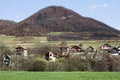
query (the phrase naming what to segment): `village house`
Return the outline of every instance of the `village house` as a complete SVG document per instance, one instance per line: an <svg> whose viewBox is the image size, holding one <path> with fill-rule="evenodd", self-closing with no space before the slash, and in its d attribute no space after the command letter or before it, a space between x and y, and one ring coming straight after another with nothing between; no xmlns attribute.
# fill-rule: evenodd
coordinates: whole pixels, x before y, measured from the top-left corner
<svg viewBox="0 0 120 80"><path fill-rule="evenodd" d="M69 47L67 46L59 46L60 55L58 56L63 57L67 57L69 54Z"/></svg>
<svg viewBox="0 0 120 80"><path fill-rule="evenodd" d="M108 53L111 52L112 46L106 43L107 44L103 44L100 48L101 53L106 52L104 53Z"/></svg>
<svg viewBox="0 0 120 80"><path fill-rule="evenodd" d="M112 46L106 43L107 44L104 44L100 47L102 51L103 50L109 50L113 47Z"/></svg>
<svg viewBox="0 0 120 80"><path fill-rule="evenodd" d="M94 50L95 49L91 46L88 46L85 51L85 54L87 54L86 57L89 58L93 58L95 53Z"/></svg>
<svg viewBox="0 0 120 80"><path fill-rule="evenodd" d="M111 54L112 46L106 43L104 44L103 45L98 48L100 49L97 49L96 59L101 60L106 56L111 56Z"/></svg>
<svg viewBox="0 0 120 80"><path fill-rule="evenodd" d="M89 53L90 53L94 52L94 48L91 46L90 46L85 50Z"/></svg>
<svg viewBox="0 0 120 80"><path fill-rule="evenodd" d="M110 55L119 55L118 50L118 48L114 47L113 47L111 52L112 54Z"/></svg>
<svg viewBox="0 0 120 80"><path fill-rule="evenodd" d="M45 58L46 60L51 62L55 62L56 58L56 56L54 52L50 51L46 53L45 54Z"/></svg>
<svg viewBox="0 0 120 80"><path fill-rule="evenodd" d="M78 46L72 46L70 50L70 53L73 54L79 54L84 50Z"/></svg>
<svg viewBox="0 0 120 80"><path fill-rule="evenodd" d="M20 56L27 57L28 55L27 51L27 47L23 46L18 46L17 48L16 46L16 50L15 54L16 56Z"/></svg>

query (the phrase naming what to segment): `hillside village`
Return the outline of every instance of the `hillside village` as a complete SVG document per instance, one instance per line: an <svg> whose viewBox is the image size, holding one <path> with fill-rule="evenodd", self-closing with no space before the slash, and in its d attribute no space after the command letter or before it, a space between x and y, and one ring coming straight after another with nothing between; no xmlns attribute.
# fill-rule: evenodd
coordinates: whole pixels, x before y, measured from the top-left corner
<svg viewBox="0 0 120 80"><path fill-rule="evenodd" d="M60 46L56 46L56 53L55 50L50 50L52 49L47 50L47 47L42 54L29 54L30 50L29 52L30 49L25 46L22 46L20 45L15 48L14 49L14 53L10 54L10 55L6 53L3 56L2 62L1 64L2 66L12 70L21 70L21 68L19 67L23 66L22 62L31 60L33 58L37 60L37 58L39 58L48 63L49 64L53 63L52 64L52 66L57 64L54 63L61 63L61 64L65 62L67 61L65 60L73 60L77 61L78 59L78 62L80 58L81 61L82 59L84 64L84 61L89 60L101 61L105 59L114 59L112 58L119 59L120 57L120 46L115 47L110 45L111 44L106 43L100 46L99 47L98 49L94 49L93 46L89 46L85 49L83 49L83 44L81 43L78 45L68 46L66 42L64 41L65 42L60 42L62 43L58 45ZM30 66L32 64L24 63L25 66L26 64ZM120 66L116 64L118 68L119 67ZM113 66L112 64L109 66ZM43 48L38 48L41 49ZM38 65L41 66L43 65ZM120 70L119 68L117 69ZM79 62L77 63L79 64ZM39 64L38 62L37 64Z"/></svg>

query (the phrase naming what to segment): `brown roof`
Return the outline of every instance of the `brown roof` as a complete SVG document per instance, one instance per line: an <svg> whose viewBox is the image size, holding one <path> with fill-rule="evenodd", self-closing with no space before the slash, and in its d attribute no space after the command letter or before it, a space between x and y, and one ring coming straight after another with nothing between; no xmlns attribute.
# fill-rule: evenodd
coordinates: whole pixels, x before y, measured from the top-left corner
<svg viewBox="0 0 120 80"><path fill-rule="evenodd" d="M17 46L19 47L15 47L17 48L15 49L22 48L26 50L27 50L27 47L25 46Z"/></svg>

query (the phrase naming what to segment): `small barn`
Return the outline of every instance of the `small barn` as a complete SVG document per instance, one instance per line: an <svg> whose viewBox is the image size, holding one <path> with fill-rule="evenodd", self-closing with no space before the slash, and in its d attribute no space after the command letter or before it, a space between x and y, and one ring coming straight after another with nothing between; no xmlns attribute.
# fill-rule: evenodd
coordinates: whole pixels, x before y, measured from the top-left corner
<svg viewBox="0 0 120 80"><path fill-rule="evenodd" d="M45 54L45 58L46 60L51 62L55 62L56 58L56 56L54 52L50 51L46 53Z"/></svg>
<svg viewBox="0 0 120 80"><path fill-rule="evenodd" d="M27 47L23 46L18 46L17 48L16 46L16 50L15 54L16 56L20 56L27 57Z"/></svg>
<svg viewBox="0 0 120 80"><path fill-rule="evenodd" d="M3 66L9 66L11 63L11 58L7 53L3 58Z"/></svg>

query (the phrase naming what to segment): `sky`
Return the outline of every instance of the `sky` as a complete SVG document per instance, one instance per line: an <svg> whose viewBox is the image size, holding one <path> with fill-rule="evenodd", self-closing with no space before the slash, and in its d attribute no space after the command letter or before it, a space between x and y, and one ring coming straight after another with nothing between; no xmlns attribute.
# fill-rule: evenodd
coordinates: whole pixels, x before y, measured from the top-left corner
<svg viewBox="0 0 120 80"><path fill-rule="evenodd" d="M102 22L103 22L108 25L116 29L120 30L120 0L0 0L0 19L16 21L17 22L19 22L23 20L40 10L46 7L51 6L62 6L66 8L70 9L85 17L90 17Z"/></svg>

